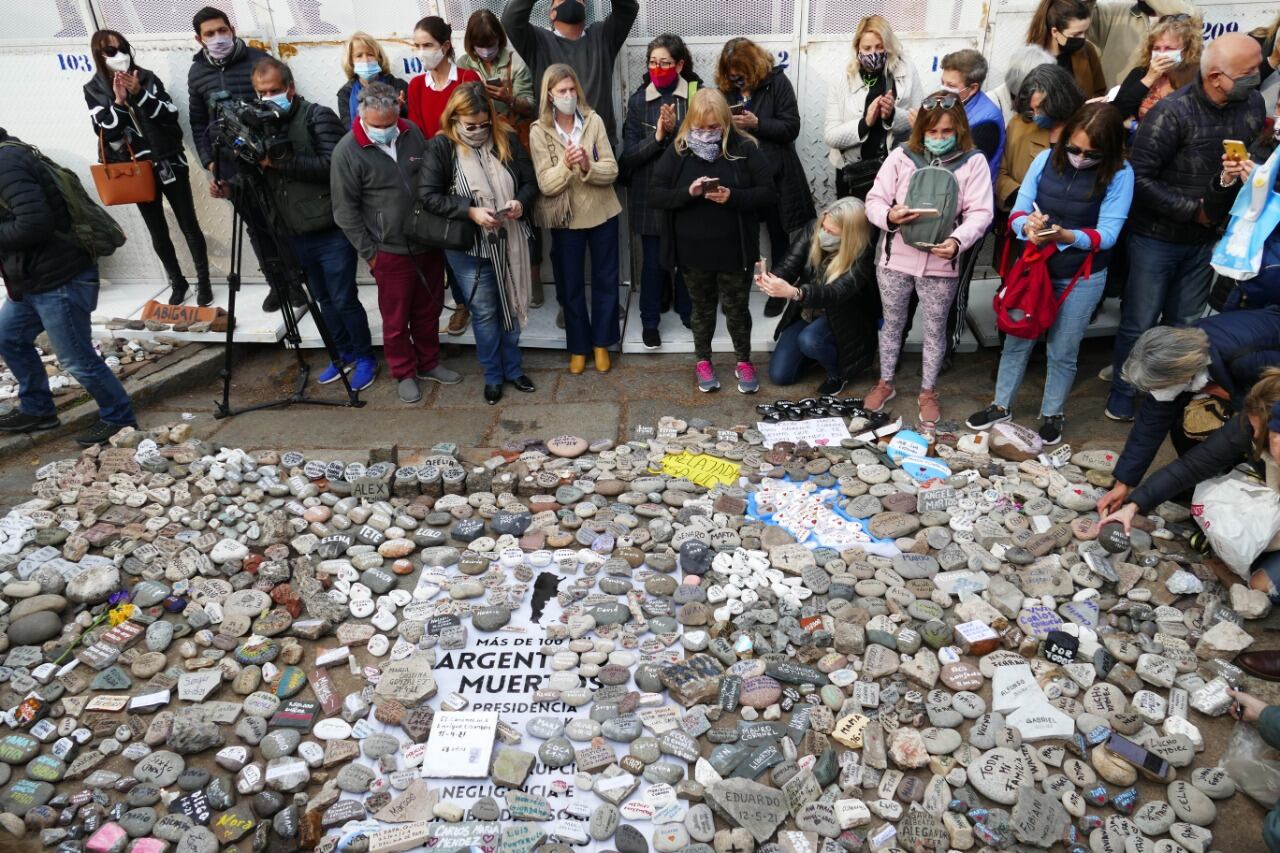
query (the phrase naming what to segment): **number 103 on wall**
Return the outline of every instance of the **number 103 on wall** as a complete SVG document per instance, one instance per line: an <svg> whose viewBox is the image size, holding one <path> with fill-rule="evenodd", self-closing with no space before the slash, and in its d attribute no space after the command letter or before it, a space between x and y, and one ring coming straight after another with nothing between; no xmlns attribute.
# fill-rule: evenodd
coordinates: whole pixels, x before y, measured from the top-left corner
<svg viewBox="0 0 1280 853"><path fill-rule="evenodd" d="M79 72L92 73L96 70L93 62L91 58L88 54L68 54L58 53L57 60L62 71L75 71Z"/></svg>

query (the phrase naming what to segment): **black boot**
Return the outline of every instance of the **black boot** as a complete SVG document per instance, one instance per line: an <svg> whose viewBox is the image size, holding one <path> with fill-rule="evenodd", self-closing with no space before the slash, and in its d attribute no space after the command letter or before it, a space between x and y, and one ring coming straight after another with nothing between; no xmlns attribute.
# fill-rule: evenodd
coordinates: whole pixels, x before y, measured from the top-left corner
<svg viewBox="0 0 1280 853"><path fill-rule="evenodd" d="M189 288L189 284L185 278L180 274L170 276L170 284L171 290L168 300L168 304L173 305L178 305L183 303L187 295Z"/></svg>
<svg viewBox="0 0 1280 853"><path fill-rule="evenodd" d="M197 286L197 304L201 307L205 307L212 304L214 298L210 281L207 275L198 279Z"/></svg>

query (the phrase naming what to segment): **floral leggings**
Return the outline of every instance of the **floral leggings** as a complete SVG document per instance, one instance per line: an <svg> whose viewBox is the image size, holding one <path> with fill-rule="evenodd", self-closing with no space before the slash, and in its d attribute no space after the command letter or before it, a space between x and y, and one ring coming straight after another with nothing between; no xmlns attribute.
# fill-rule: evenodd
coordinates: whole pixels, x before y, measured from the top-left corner
<svg viewBox="0 0 1280 853"><path fill-rule="evenodd" d="M923 364L921 390L933 389L943 360L946 346L946 328L948 315L957 290L959 277L915 276L877 266L877 275L883 310L883 323L879 335L879 349L881 381L893 383L912 292L917 293L923 318Z"/></svg>

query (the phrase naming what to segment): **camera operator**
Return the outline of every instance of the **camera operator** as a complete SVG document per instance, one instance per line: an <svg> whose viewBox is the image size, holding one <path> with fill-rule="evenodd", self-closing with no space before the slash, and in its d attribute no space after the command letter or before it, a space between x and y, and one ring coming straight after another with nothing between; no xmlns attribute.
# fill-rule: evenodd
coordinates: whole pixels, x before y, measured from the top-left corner
<svg viewBox="0 0 1280 853"><path fill-rule="evenodd" d="M237 185L238 165L234 153L224 147L219 153L215 164L214 143L219 115L224 106L236 101L252 101L256 99L251 80L252 69L256 62L267 56L265 52L249 46L237 36L227 14L217 8L205 6L193 16L194 37L202 47L193 57L188 76L189 117L193 138L201 163L211 174L210 193L212 197L229 199L244 222L251 245L271 289L263 303L263 310L276 311L279 307L277 291L285 286L277 250L270 231L260 213L251 205L245 204ZM289 299L296 306L303 306L307 300L300 289L295 287L290 290Z"/></svg>
<svg viewBox="0 0 1280 853"><path fill-rule="evenodd" d="M331 153L346 131L334 111L297 95L292 72L285 62L266 56L253 66L252 83L260 100L274 105L282 111L292 155L277 162L265 156L260 162L298 264L304 272L341 360L328 366L316 380L322 385L335 381L347 370L352 370L350 385L359 391L373 384L377 370L366 313L358 299L356 280L356 252L334 220L330 184Z"/></svg>

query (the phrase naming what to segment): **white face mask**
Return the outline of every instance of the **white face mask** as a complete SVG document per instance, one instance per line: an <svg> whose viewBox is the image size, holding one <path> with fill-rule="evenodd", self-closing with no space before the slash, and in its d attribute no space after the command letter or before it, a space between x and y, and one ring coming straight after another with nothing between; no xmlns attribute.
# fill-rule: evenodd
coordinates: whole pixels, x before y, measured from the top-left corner
<svg viewBox="0 0 1280 853"><path fill-rule="evenodd" d="M444 51L438 47L431 49L420 49L416 52L423 65L425 71L430 71L439 65L444 58Z"/></svg>
<svg viewBox="0 0 1280 853"><path fill-rule="evenodd" d="M1171 402L1184 392L1198 392L1207 385L1210 378L1207 367L1199 371L1188 383L1161 389L1151 389L1150 394L1156 400L1162 402Z"/></svg>
<svg viewBox="0 0 1280 853"><path fill-rule="evenodd" d="M109 57L103 56L103 65L112 72L127 72L131 66L132 60L131 56L127 53L123 52L118 52L115 56Z"/></svg>
<svg viewBox="0 0 1280 853"><path fill-rule="evenodd" d="M1167 50L1159 51L1153 50L1151 55L1153 59L1160 58L1167 58L1172 59L1175 65L1180 65L1182 61L1182 50Z"/></svg>
<svg viewBox="0 0 1280 853"><path fill-rule="evenodd" d="M557 111L567 116L574 115L577 110L577 94L570 94L565 96L553 96L553 103Z"/></svg>

